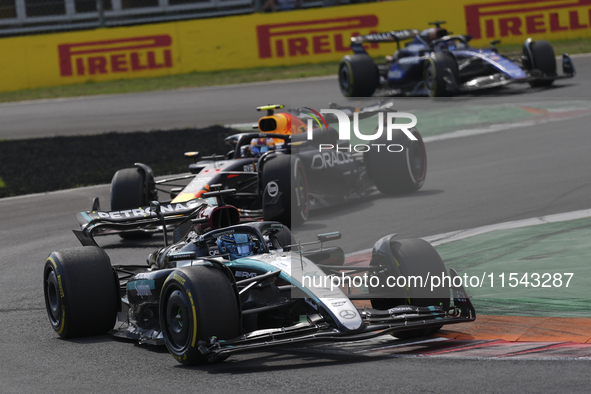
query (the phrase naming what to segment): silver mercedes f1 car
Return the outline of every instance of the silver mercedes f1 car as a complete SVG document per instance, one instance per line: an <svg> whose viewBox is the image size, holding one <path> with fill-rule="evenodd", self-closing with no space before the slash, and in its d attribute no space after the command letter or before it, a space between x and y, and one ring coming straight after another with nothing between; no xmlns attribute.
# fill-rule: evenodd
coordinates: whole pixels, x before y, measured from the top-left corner
<svg viewBox="0 0 591 394"><path fill-rule="evenodd" d="M204 193L201 198L182 203L161 204L156 201L147 207L121 211L88 211L77 214L82 229L74 232L83 246L51 252L45 263L42 277L45 303L51 327L62 338L84 337L108 333L152 345L165 345L177 361L183 364L219 361L234 353L281 346L333 341L358 341L390 333L401 339L433 334L444 325L474 321L475 311L462 286L454 286L455 270L447 271L439 255L428 242L418 239L397 239L394 233L381 238L375 243L369 265L361 267L344 265L344 253L340 247L326 247L325 243L341 238L338 232L318 235L318 241L306 244L297 243L289 229L279 222L263 221L240 224L239 210L222 202L226 190ZM138 260L112 263L108 255L94 240L95 235L157 225L164 227L164 245L149 255L147 263L137 264L146 257L138 256ZM432 276L450 277L448 284L433 289L427 284ZM171 229L173 239L169 242L167 234ZM356 286L364 277L367 284ZM399 286L403 277L406 285Z"/></svg>

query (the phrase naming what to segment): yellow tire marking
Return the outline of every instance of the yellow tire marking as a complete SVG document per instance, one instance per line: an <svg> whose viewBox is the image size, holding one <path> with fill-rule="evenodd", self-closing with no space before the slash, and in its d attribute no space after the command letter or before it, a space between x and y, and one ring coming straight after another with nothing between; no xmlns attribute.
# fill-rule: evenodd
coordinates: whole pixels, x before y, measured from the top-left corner
<svg viewBox="0 0 591 394"><path fill-rule="evenodd" d="M65 307L62 301L62 319L60 323L61 327L60 328L57 332L58 335L61 335L65 327L65 318L66 316ZM61 279L61 275L57 275L59 289L61 298L65 298L65 294L62 285ZM51 262L55 270L57 270L57 266L53 258L49 257L46 260Z"/></svg>
<svg viewBox="0 0 591 394"><path fill-rule="evenodd" d="M396 258L393 255L394 260L396 263L399 268L400 266L400 265ZM408 304L410 305L411 303L410 297L407 297ZM407 292L410 292L410 287L409 289L408 285L407 283L406 288Z"/></svg>
<svg viewBox="0 0 591 394"><path fill-rule="evenodd" d="M186 292L190 300L193 314L194 327L193 331L193 335L191 345L191 347L195 347L197 336L197 326L196 311L194 302L190 291L187 288Z"/></svg>

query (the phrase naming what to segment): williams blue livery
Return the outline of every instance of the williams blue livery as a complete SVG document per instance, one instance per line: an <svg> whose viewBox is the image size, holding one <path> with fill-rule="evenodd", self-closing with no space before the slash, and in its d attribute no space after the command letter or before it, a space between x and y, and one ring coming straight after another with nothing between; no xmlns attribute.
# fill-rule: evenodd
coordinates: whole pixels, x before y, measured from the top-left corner
<svg viewBox="0 0 591 394"><path fill-rule="evenodd" d="M569 78L575 76L575 68L568 54L562 54L562 75L557 74L556 58L552 46L545 40L534 40L529 38L524 42L522 55L510 59L499 54L495 46L500 41L491 41L491 48L481 49L472 48L469 43L472 37L468 35L453 35L440 25L446 22L439 21L430 23L435 26L422 31L414 30L403 30L352 37L351 48L354 54L345 56L339 66L339 85L344 97L369 97L380 89L380 95L447 96L483 89L503 86L514 83L528 83L533 87L549 87L556 79ZM398 48L394 54L386 57L386 63L376 64L363 48L363 44L395 42ZM404 41L408 41L402 48L400 44Z"/></svg>

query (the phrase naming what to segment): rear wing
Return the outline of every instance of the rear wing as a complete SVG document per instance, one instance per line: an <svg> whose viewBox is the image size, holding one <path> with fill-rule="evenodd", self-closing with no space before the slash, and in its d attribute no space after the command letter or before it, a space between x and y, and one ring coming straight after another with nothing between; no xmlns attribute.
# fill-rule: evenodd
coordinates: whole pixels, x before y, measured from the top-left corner
<svg viewBox="0 0 591 394"><path fill-rule="evenodd" d="M140 207L134 209L114 211L89 211L76 213L76 217L82 229L88 226L110 223L111 224L121 224L147 221L158 218L153 206L149 206L144 208ZM198 208L204 205L208 205L207 201L200 199L195 199L182 203L173 203L160 205L162 215L165 217L172 216L186 216L193 212Z"/></svg>
<svg viewBox="0 0 591 394"><path fill-rule="evenodd" d="M362 44L371 43L390 43L395 42L399 50L400 46L400 42L407 40L412 39L420 33L417 29L408 29L404 30L392 31L380 33L376 33L351 37L351 48L354 53L365 54L365 50L362 46Z"/></svg>
<svg viewBox="0 0 591 394"><path fill-rule="evenodd" d="M235 193L235 189L224 190L205 193L199 198L185 202L161 204L155 201L147 207L140 207L133 209L114 211L90 211L80 212L76 214L81 230L73 232L83 245L96 245L93 236L101 235L119 234L132 231L142 231L148 233L153 233L163 231L165 236L165 242L167 244L166 227L170 225L182 225L187 224L192 228L197 225L196 229L203 231L239 224L239 211L234 206L218 206L210 203L209 198L218 197Z"/></svg>

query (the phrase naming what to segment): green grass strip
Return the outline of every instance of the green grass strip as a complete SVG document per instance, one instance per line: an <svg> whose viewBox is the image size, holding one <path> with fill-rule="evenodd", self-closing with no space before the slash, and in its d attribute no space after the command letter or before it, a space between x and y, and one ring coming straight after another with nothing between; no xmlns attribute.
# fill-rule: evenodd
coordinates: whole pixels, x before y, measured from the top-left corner
<svg viewBox="0 0 591 394"><path fill-rule="evenodd" d="M588 243L591 238L591 218L580 219L515 229L500 230L441 245L436 248L449 268L456 268L461 277L476 278L466 288L478 313L485 314L535 316L591 317L591 294L588 287L591 282L591 250ZM482 286L477 285L485 276Z"/></svg>

